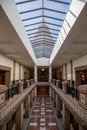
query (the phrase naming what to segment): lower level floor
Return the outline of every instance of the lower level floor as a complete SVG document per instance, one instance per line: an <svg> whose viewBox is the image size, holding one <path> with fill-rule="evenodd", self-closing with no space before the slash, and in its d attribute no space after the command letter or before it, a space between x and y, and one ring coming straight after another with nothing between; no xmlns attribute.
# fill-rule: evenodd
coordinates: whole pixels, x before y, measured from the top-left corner
<svg viewBox="0 0 87 130"><path fill-rule="evenodd" d="M30 114L29 119L25 120L24 125L25 128L23 129L27 130L25 129L30 130L63 130L62 122L61 119L57 118L57 116L52 100L53 99L49 96L39 96L35 97L32 108L31 107L31 111Z"/></svg>

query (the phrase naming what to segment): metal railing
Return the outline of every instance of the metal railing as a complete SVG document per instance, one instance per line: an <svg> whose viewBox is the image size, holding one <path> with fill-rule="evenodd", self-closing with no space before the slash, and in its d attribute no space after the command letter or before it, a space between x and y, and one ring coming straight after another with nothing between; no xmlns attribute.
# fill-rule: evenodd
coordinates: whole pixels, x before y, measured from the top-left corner
<svg viewBox="0 0 87 130"><path fill-rule="evenodd" d="M77 99L78 101L79 99L79 92L77 88L77 87L74 86L74 87L67 86L67 94L71 95L72 97Z"/></svg>
<svg viewBox="0 0 87 130"><path fill-rule="evenodd" d="M79 87L77 87L72 85L72 88L71 86L67 84L67 89L66 87L67 91L67 94L71 95L72 97L77 99L78 101L79 99L79 92L77 88ZM57 87L63 90L63 86L62 81L59 80L57 84L57 86L56 84L56 80L54 79L52 79L51 82L54 86L55 84Z"/></svg>
<svg viewBox="0 0 87 130"><path fill-rule="evenodd" d="M24 81L23 84L22 83L20 87L20 83L15 83L15 82L11 85L9 86L6 92L6 99L12 98L13 96L20 93L20 88L21 86L23 90L24 89L28 88L28 82L26 81ZM30 85L34 84L34 79L29 80L31 81L31 84Z"/></svg>
<svg viewBox="0 0 87 130"><path fill-rule="evenodd" d="M61 82L59 83L58 84L58 88L63 89L63 86Z"/></svg>
<svg viewBox="0 0 87 130"><path fill-rule="evenodd" d="M13 96L19 93L19 85L18 84L14 84L10 86L9 86L6 92L6 99L12 98Z"/></svg>
<svg viewBox="0 0 87 130"><path fill-rule="evenodd" d="M23 84L23 89L26 89L28 86L28 84L25 80Z"/></svg>

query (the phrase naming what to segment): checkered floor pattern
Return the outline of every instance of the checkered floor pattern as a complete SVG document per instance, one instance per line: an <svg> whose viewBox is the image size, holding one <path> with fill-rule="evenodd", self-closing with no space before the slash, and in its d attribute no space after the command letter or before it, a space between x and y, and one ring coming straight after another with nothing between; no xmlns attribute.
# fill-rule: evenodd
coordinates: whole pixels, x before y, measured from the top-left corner
<svg viewBox="0 0 87 130"><path fill-rule="evenodd" d="M34 104L33 102L33 106L30 118L28 130L59 130L58 127L56 120L56 116L54 111L52 101L50 97L46 96L37 96L35 99Z"/></svg>

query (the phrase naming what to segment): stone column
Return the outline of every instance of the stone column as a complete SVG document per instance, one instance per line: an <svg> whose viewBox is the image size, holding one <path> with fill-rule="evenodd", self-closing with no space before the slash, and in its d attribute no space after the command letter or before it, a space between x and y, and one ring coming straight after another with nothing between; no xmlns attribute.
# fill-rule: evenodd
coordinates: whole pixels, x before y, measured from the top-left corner
<svg viewBox="0 0 87 130"><path fill-rule="evenodd" d="M85 85L79 85L78 89L79 93L79 103L82 108L86 111L87 107L87 84L83 84ZM79 130L86 130L87 128L83 128L80 123L79 126ZM86 124L86 118L84 123Z"/></svg>
<svg viewBox="0 0 87 130"><path fill-rule="evenodd" d="M63 106L63 111L62 115L63 123L64 130L70 130L70 113L66 107L64 103Z"/></svg>
<svg viewBox="0 0 87 130"><path fill-rule="evenodd" d="M30 97L29 94L25 100L25 113L24 117L27 118L29 117L29 113L30 105Z"/></svg>
<svg viewBox="0 0 87 130"><path fill-rule="evenodd" d="M21 80L21 64L19 64L19 80Z"/></svg>
<svg viewBox="0 0 87 130"><path fill-rule="evenodd" d="M56 93L56 111L57 113L58 101L58 95Z"/></svg>
<svg viewBox="0 0 87 130"><path fill-rule="evenodd" d="M52 89L50 85L49 86L49 96L52 97Z"/></svg>
<svg viewBox="0 0 87 130"><path fill-rule="evenodd" d="M35 98L35 88L34 86L33 93L33 101Z"/></svg>
<svg viewBox="0 0 87 130"><path fill-rule="evenodd" d="M52 68L53 67L49 66L49 82L51 82L52 76Z"/></svg>
<svg viewBox="0 0 87 130"><path fill-rule="evenodd" d="M18 109L15 114L16 114L15 117L16 117L15 122L16 125L15 128L16 126L15 130L23 130L23 103L21 103L20 107Z"/></svg>
<svg viewBox="0 0 87 130"><path fill-rule="evenodd" d="M32 91L32 98L33 100L35 95L34 94L34 88Z"/></svg>
<svg viewBox="0 0 87 130"><path fill-rule="evenodd" d="M12 121L12 117L7 123L7 125L6 130L12 130L13 122Z"/></svg>
<svg viewBox="0 0 87 130"><path fill-rule="evenodd" d="M61 118L61 103L62 103L58 95L56 95L56 105L57 117L60 118Z"/></svg>
<svg viewBox="0 0 87 130"><path fill-rule="evenodd" d="M65 78L67 81L67 64L65 64Z"/></svg>
<svg viewBox="0 0 87 130"><path fill-rule="evenodd" d="M13 81L15 81L15 62L14 60L13 67Z"/></svg>
<svg viewBox="0 0 87 130"><path fill-rule="evenodd" d="M37 81L37 66L35 64L34 71L34 77L36 83Z"/></svg>
<svg viewBox="0 0 87 130"><path fill-rule="evenodd" d="M58 80L56 80L56 87L58 87Z"/></svg>
<svg viewBox="0 0 87 130"><path fill-rule="evenodd" d="M72 61L70 62L71 68L71 80L70 83L72 87L73 75L73 66Z"/></svg>
<svg viewBox="0 0 87 130"><path fill-rule="evenodd" d="M83 128L82 127L79 123L79 130L87 130Z"/></svg>
<svg viewBox="0 0 87 130"><path fill-rule="evenodd" d="M19 86L19 93L22 93L23 91L23 81L19 80L18 82Z"/></svg>
<svg viewBox="0 0 87 130"><path fill-rule="evenodd" d="M56 106L56 93L57 92L53 91L53 104L55 108Z"/></svg>
<svg viewBox="0 0 87 130"><path fill-rule="evenodd" d="M35 93L35 96L37 96L37 87L36 85L34 89Z"/></svg>
<svg viewBox="0 0 87 130"><path fill-rule="evenodd" d="M30 95L30 107L32 107L33 103L32 92L31 90Z"/></svg>
<svg viewBox="0 0 87 130"><path fill-rule="evenodd" d="M27 84L27 87L30 87L30 80L26 80Z"/></svg>
<svg viewBox="0 0 87 130"><path fill-rule="evenodd" d="M0 125L0 130L6 130L6 124L5 124L1 126Z"/></svg>
<svg viewBox="0 0 87 130"><path fill-rule="evenodd" d="M65 81L63 83L63 90L66 95L67 93L67 91L68 83L69 82Z"/></svg>
<svg viewBox="0 0 87 130"><path fill-rule="evenodd" d="M51 87L51 91L52 101L53 99L53 89Z"/></svg>

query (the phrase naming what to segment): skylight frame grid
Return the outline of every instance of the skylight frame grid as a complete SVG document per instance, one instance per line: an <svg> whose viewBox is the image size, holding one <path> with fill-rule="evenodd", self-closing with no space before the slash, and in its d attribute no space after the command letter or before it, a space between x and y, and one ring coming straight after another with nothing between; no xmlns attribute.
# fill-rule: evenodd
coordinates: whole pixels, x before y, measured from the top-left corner
<svg viewBox="0 0 87 130"><path fill-rule="evenodd" d="M68 10L68 6L69 6L71 0L14 0L18 3L15 4L20 7L22 5L26 5L27 3L30 7L31 2L33 2L33 4L31 8L19 9L19 13L21 17L27 35L30 40L32 46L34 50L34 52L37 58L41 57L39 56L50 58L51 54L53 49L58 36L59 36L60 31L64 21L65 17L66 14ZM41 53L40 56L35 50L37 44L37 47ZM48 30L45 29L46 25L48 28ZM47 55L48 51L50 51L49 56L48 53ZM59 4L62 7L61 9L59 6ZM36 6L36 2L37 4L39 6ZM29 13L30 17L28 15ZM42 47L41 49L39 48ZM39 3L40 1L40 5ZM52 7L51 5L52 3ZM63 8L64 6L64 10ZM50 3L47 3L48 2ZM57 7L59 8L56 8ZM37 14L34 14L35 13Z"/></svg>

